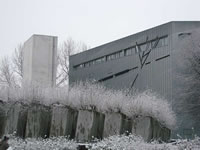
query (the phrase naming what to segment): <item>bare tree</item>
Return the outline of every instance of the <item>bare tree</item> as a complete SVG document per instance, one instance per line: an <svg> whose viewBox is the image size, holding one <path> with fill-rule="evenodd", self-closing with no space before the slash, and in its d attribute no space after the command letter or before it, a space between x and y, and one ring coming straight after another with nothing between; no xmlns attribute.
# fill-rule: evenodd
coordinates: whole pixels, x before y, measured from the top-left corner
<svg viewBox="0 0 200 150"><path fill-rule="evenodd" d="M13 86L15 85L15 81L14 72L13 72L11 63L9 59L7 58L9 57L3 57L5 58L1 59L0 66L0 81L1 83L9 86Z"/></svg>
<svg viewBox="0 0 200 150"><path fill-rule="evenodd" d="M24 63L23 58L23 44L19 44L17 48L15 50L12 57L12 63L14 74L16 80L16 84L19 86L21 86L22 81L23 77L23 61Z"/></svg>
<svg viewBox="0 0 200 150"><path fill-rule="evenodd" d="M13 56L12 62L14 67L14 70L22 79L23 75L23 44L20 44L15 50Z"/></svg>
<svg viewBox="0 0 200 150"><path fill-rule="evenodd" d="M23 54L23 44L19 44L19 45L15 50L12 57L12 58L11 62L8 57L6 57L1 60L0 69L0 82L9 86L21 86L22 79L23 77L23 61L24 63ZM57 70L56 85L58 86L67 85L68 83L69 63L69 56L76 53L83 51L88 49L88 47L85 43L81 42L77 42L72 39L73 38L69 38L65 41L64 41L58 50L57 61Z"/></svg>
<svg viewBox="0 0 200 150"><path fill-rule="evenodd" d="M57 86L66 85L68 84L68 80L69 66L69 56L77 53L80 52L84 51L88 49L88 47L85 43L81 42L77 42L72 39L73 38L68 38L67 40L63 42L58 51L58 55L57 59L58 59L57 69L57 73L56 84Z"/></svg>

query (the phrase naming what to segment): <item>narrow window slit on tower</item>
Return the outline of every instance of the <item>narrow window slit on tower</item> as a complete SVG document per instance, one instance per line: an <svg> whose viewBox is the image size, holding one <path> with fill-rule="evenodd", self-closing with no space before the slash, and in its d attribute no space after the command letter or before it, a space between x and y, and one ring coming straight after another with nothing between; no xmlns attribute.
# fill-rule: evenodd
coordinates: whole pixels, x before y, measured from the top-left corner
<svg viewBox="0 0 200 150"><path fill-rule="evenodd" d="M102 82L110 79L114 77L113 75L106 77L102 79L98 80L98 82Z"/></svg>
<svg viewBox="0 0 200 150"><path fill-rule="evenodd" d="M118 76L126 73L130 71L130 69L129 69L122 71L115 74L115 76Z"/></svg>
<svg viewBox="0 0 200 150"><path fill-rule="evenodd" d="M138 68L138 66L135 67L130 69L131 70L133 70Z"/></svg>
<svg viewBox="0 0 200 150"><path fill-rule="evenodd" d="M123 71L116 73L112 75L110 75L101 79L98 80L98 82L102 82L113 78L127 73L130 71L138 68L138 66L135 67L130 69L127 69Z"/></svg>
<svg viewBox="0 0 200 150"><path fill-rule="evenodd" d="M147 65L151 63L152 62L149 62L145 63L145 65Z"/></svg>
<svg viewBox="0 0 200 150"><path fill-rule="evenodd" d="M170 56L169 54L167 55L156 59L155 61L157 61L161 60Z"/></svg>

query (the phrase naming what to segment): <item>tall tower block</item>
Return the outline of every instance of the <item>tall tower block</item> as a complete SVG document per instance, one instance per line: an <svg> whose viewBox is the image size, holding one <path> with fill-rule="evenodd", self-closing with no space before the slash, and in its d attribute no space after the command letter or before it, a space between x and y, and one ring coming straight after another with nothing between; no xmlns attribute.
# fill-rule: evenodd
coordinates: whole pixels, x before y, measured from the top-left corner
<svg viewBox="0 0 200 150"><path fill-rule="evenodd" d="M24 56L23 71L23 78L24 82L29 83L34 83L39 84L46 87L51 87L55 86L56 82L56 72L57 44L57 37L53 36L39 35L33 35L25 42L23 52Z"/></svg>

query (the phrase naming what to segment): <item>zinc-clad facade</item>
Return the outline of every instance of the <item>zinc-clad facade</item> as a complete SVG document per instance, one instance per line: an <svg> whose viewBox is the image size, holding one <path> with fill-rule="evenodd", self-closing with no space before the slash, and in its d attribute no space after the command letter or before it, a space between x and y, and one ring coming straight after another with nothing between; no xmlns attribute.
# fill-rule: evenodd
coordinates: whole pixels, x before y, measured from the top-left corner
<svg viewBox="0 0 200 150"><path fill-rule="evenodd" d="M84 81L89 80L103 83L105 86L116 89L127 89L131 91L135 88L141 91L148 89L150 89L156 92L165 97L168 101L172 103L176 101L175 92L177 88L175 80L176 80L177 61L177 57L181 51L178 47L180 42L180 36L189 30L200 28L200 22L170 22L129 36L106 44L89 50L72 56L70 58L70 62L69 83L71 84L78 81ZM192 127L187 125L183 128L180 127L179 133L183 131L185 127L186 128L190 128ZM181 117L180 113L177 117Z"/></svg>

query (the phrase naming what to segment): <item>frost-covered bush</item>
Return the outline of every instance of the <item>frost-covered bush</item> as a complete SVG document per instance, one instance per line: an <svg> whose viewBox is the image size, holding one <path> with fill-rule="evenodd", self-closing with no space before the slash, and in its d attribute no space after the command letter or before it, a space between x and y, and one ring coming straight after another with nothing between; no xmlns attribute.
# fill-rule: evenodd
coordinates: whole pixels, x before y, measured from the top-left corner
<svg viewBox="0 0 200 150"><path fill-rule="evenodd" d="M10 87L8 92L9 92L8 94L9 98L8 96L9 101L15 101L25 103L27 104L32 103L39 103L43 104L44 102L44 91L45 89L39 86L35 85L31 84L33 85L25 85L19 88Z"/></svg>
<svg viewBox="0 0 200 150"><path fill-rule="evenodd" d="M172 143L160 143L156 141L151 141L153 142L149 143L144 142L142 138L134 135L125 136L123 135L116 135L104 139L104 140L98 142L91 145L91 149L89 150L199 150L200 148L200 138L197 137L193 140L178 140Z"/></svg>
<svg viewBox="0 0 200 150"><path fill-rule="evenodd" d="M96 84L84 83L86 84L81 83L71 87L69 90L69 100L71 105L79 109L92 109L96 110L100 112L120 112L122 107L123 101L125 95L120 91L115 91L107 88L101 85Z"/></svg>
<svg viewBox="0 0 200 150"><path fill-rule="evenodd" d="M69 87L69 89L65 88L43 88L39 86L35 85L26 85L20 88L9 88L8 93L8 101L17 101L30 104L33 103L37 103L49 106L56 103L57 104L67 105L69 107L79 110L79 109L94 110L103 113L110 113L114 112L118 113L122 113L131 118L137 116L147 116L152 117L160 122L160 123L169 128L173 128L175 125L175 116L171 108L170 104L166 100L149 90L141 93L136 92L134 95L129 95L124 91L107 89L106 87L99 84L81 83Z"/></svg>
<svg viewBox="0 0 200 150"><path fill-rule="evenodd" d="M35 84L26 84L19 88L9 87L7 93L9 103L10 102L21 102L27 104L36 103L44 105L49 106L56 103L66 104L68 97L68 89L66 88L46 88L39 86Z"/></svg>
<svg viewBox="0 0 200 150"><path fill-rule="evenodd" d="M11 139L10 137L9 143L10 147L14 150L23 150L21 149L28 150L61 150L77 150L77 146L78 146L76 142L72 140L69 140L65 137L50 138L46 139L37 139L33 138L21 139L16 137L12 137Z"/></svg>
<svg viewBox="0 0 200 150"><path fill-rule="evenodd" d="M69 104L68 95L69 97L68 89L66 88L47 88L46 90L45 88L44 95L44 100L46 105L50 105L55 104L60 105L58 104L67 105L71 105Z"/></svg>
<svg viewBox="0 0 200 150"><path fill-rule="evenodd" d="M160 122L160 123L169 128L173 128L176 124L175 115L170 105L167 101L168 100L164 99L155 93L149 90L145 91L141 93L136 93L133 95L127 95L126 91L119 91L108 89L105 87L101 85L91 84L87 83L83 84L81 83L70 88L69 93L69 99L71 106L72 106L79 109L94 109L100 112L105 113L114 112L118 112L122 113L131 118L135 116L148 116L152 117Z"/></svg>
<svg viewBox="0 0 200 150"><path fill-rule="evenodd" d="M134 98L130 97L129 96L128 102L124 103L125 107L124 105L122 112L128 116L130 117L135 115L148 116L152 117L157 120L162 124L168 127L169 128L173 128L175 125L176 124L175 115L173 111L171 106L166 99L164 99L155 93L149 90L147 90L134 96Z"/></svg>

